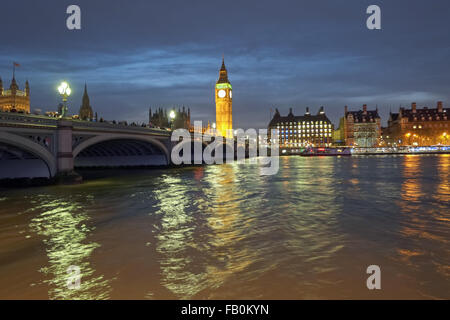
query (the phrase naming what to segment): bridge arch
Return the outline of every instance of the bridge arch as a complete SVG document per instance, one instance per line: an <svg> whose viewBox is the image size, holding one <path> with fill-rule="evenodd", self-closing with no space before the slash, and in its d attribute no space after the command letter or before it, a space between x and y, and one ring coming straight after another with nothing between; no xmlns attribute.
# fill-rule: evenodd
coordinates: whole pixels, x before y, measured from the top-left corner
<svg viewBox="0 0 450 320"><path fill-rule="evenodd" d="M55 156L48 150L44 147L33 141L24 137L18 135L5 132L1 132L0 137L0 143L2 143L27 152L35 156L43 161L47 167L49 172L49 177L55 176L57 172L57 164Z"/></svg>
<svg viewBox="0 0 450 320"><path fill-rule="evenodd" d="M101 135L90 138L82 142L73 149L73 156L76 166L80 166L79 157L89 152L91 156L96 156L105 158L109 156L108 160L114 160L112 157L118 158L122 156L128 156L139 153L139 149L145 149L144 151L152 152L154 156L158 155L158 151L163 155L165 165L169 164L170 160L170 154L168 148L160 141L154 137L144 136L140 136L125 134L109 134L105 135ZM145 164L134 163L134 164L130 163L117 164L117 162L112 166L129 165L145 165ZM105 162L104 166L108 166ZM102 166L102 163L97 165ZM127 159L131 159L129 156Z"/></svg>

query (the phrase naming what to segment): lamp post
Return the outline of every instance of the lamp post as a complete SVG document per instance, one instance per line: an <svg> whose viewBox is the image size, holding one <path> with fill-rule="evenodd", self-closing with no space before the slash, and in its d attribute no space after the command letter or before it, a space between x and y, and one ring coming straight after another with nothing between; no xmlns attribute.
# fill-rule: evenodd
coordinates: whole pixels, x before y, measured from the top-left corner
<svg viewBox="0 0 450 320"><path fill-rule="evenodd" d="M71 89L67 82L63 81L58 88L58 90L61 96L62 96L63 104L61 112L61 118L63 118L67 116L68 107L67 106L67 101L68 95L69 97L71 93Z"/></svg>
<svg viewBox="0 0 450 320"><path fill-rule="evenodd" d="M171 129L173 130L173 122L176 116L175 111L173 110L171 110L169 114L170 122Z"/></svg>

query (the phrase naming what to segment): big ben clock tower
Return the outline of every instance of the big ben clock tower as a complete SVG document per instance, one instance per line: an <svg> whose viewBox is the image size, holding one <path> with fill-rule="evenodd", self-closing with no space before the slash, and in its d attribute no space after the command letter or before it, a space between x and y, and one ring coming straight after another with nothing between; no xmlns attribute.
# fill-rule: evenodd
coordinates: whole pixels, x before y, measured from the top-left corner
<svg viewBox="0 0 450 320"><path fill-rule="evenodd" d="M219 134L225 137L229 138L233 138L232 129L232 87L228 79L227 72L223 59L218 80L215 87L216 116L216 128ZM227 130L231 130L229 135Z"/></svg>

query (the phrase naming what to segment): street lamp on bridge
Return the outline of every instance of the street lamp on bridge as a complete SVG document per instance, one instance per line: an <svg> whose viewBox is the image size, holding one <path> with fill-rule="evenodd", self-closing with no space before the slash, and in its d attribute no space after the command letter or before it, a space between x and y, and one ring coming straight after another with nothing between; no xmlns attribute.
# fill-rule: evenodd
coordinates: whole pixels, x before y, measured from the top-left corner
<svg viewBox="0 0 450 320"><path fill-rule="evenodd" d="M61 112L61 117L63 118L67 116L68 107L67 106L67 101L68 95L69 97L71 93L71 89L69 85L66 81L63 81L58 88L58 90L61 96L62 96L63 104Z"/></svg>
<svg viewBox="0 0 450 320"><path fill-rule="evenodd" d="M170 126L173 131L173 122L176 116L174 109L173 111L172 109L169 114L170 122Z"/></svg>

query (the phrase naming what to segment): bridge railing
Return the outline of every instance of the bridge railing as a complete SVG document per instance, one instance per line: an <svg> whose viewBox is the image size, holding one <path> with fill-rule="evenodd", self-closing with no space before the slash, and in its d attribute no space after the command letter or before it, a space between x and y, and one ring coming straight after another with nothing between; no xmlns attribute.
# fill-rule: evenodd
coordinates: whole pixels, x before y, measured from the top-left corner
<svg viewBox="0 0 450 320"><path fill-rule="evenodd" d="M35 115L18 113L8 112L0 112L0 123L7 123L28 124L32 124L42 126L42 125L47 126L56 126L58 119L46 116L40 115Z"/></svg>
<svg viewBox="0 0 450 320"><path fill-rule="evenodd" d="M128 124L128 125L121 123L101 122L83 121L85 120L72 119L72 121L74 128L87 128L98 129L102 128L109 129L114 129L129 130L133 132L151 133L170 136L171 135L171 131L155 128L139 126L140 125L132 125Z"/></svg>
<svg viewBox="0 0 450 320"><path fill-rule="evenodd" d="M167 130L155 128L145 127L123 123L99 122L88 121L76 119L69 119L71 118L65 120L71 121L74 127L74 128L111 129L117 129L134 132L158 134L161 135L170 136L171 132ZM0 112L0 127L2 123L7 124L24 124L40 126L56 127L59 118L49 117L51 116L29 114L6 112Z"/></svg>

